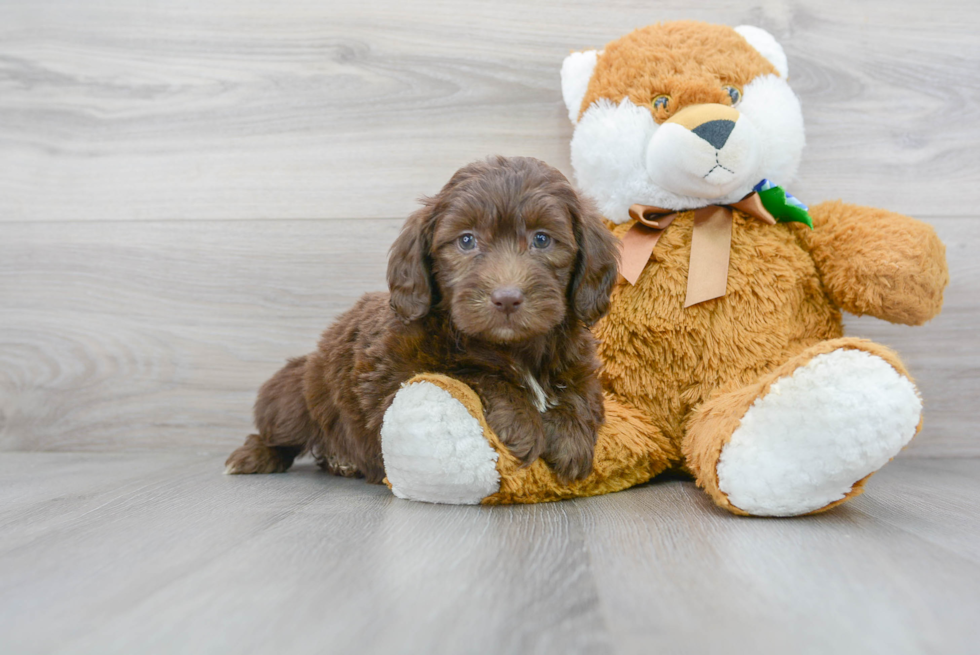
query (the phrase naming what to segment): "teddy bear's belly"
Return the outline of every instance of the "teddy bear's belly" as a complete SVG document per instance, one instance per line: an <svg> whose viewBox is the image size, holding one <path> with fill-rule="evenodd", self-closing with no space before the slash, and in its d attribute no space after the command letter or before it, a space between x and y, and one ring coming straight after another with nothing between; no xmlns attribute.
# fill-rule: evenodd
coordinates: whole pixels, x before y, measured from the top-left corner
<svg viewBox="0 0 980 655"><path fill-rule="evenodd" d="M749 383L810 344L842 335L840 313L824 292L811 256L800 245L788 225L769 226L735 217L727 295L684 309L692 222L683 215L666 230L635 287L622 280L614 291L610 314L596 325L605 389L647 413L665 434L680 443L688 414L718 388L735 388Z"/></svg>

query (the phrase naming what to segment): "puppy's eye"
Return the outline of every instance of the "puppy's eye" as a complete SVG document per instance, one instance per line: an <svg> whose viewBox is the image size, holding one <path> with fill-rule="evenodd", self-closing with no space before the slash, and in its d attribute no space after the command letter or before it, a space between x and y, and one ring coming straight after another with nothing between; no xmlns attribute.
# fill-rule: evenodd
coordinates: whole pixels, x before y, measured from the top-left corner
<svg viewBox="0 0 980 655"><path fill-rule="evenodd" d="M546 248L551 245L552 241L553 241L551 236L544 232L538 232L533 236L532 243L533 247L540 249Z"/></svg>
<svg viewBox="0 0 980 655"><path fill-rule="evenodd" d="M722 88L729 95L731 102L731 106L736 106L740 101L742 97L742 93L736 86L727 85Z"/></svg>
<svg viewBox="0 0 980 655"><path fill-rule="evenodd" d="M469 233L465 233L457 238L457 243L459 248L464 251L471 251L476 248L477 242L475 235Z"/></svg>
<svg viewBox="0 0 980 655"><path fill-rule="evenodd" d="M670 95L658 95L653 99L652 104L653 109L656 111L660 110L667 111L669 110L670 102Z"/></svg>

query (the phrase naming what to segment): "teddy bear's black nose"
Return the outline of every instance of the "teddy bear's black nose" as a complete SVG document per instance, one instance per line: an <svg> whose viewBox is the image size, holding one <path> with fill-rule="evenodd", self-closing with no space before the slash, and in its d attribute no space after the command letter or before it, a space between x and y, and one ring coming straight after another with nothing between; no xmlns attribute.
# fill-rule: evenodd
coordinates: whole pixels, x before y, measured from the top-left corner
<svg viewBox="0 0 980 655"><path fill-rule="evenodd" d="M719 150L723 148L735 126L735 121L721 119L719 120L712 120L704 123L691 130L694 134L705 140L715 148Z"/></svg>

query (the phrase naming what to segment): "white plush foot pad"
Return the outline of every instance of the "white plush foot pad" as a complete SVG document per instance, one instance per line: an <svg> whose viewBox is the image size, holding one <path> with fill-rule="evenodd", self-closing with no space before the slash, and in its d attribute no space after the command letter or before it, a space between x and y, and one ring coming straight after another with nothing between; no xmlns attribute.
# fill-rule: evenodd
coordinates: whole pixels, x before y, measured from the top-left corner
<svg viewBox="0 0 980 655"><path fill-rule="evenodd" d="M717 467L719 486L733 505L751 514L763 516L792 516L814 511L843 498L859 480L879 469L900 451L914 436L923 405L912 382L878 357L862 351L842 349L817 356L791 374L775 382L766 395L757 399L743 417L740 425L722 451Z"/></svg>
<svg viewBox="0 0 980 655"><path fill-rule="evenodd" d="M479 504L483 498L498 491L500 478L496 468L497 454L484 436L482 427L463 405L444 389L429 382L421 381L403 387L396 395L385 415L381 432L385 470L394 494L401 498L435 503L458 504Z"/></svg>

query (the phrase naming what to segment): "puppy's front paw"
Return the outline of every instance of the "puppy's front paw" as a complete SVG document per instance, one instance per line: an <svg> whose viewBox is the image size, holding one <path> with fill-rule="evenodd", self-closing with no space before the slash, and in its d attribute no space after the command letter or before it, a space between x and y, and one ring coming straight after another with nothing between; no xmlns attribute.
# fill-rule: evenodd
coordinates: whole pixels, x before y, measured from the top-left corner
<svg viewBox="0 0 980 655"><path fill-rule="evenodd" d="M567 482L581 480L589 476L593 469L593 448L579 448L580 452L570 452L575 449L566 448L557 453L546 454L545 459L560 479Z"/></svg>
<svg viewBox="0 0 980 655"><path fill-rule="evenodd" d="M560 413L546 418L547 445L543 457L559 478L566 482L584 479L592 472L597 428L592 422Z"/></svg>
<svg viewBox="0 0 980 655"><path fill-rule="evenodd" d="M535 408L498 401L486 415L487 422L491 428L512 453L526 467L541 456L547 446L540 414Z"/></svg>

